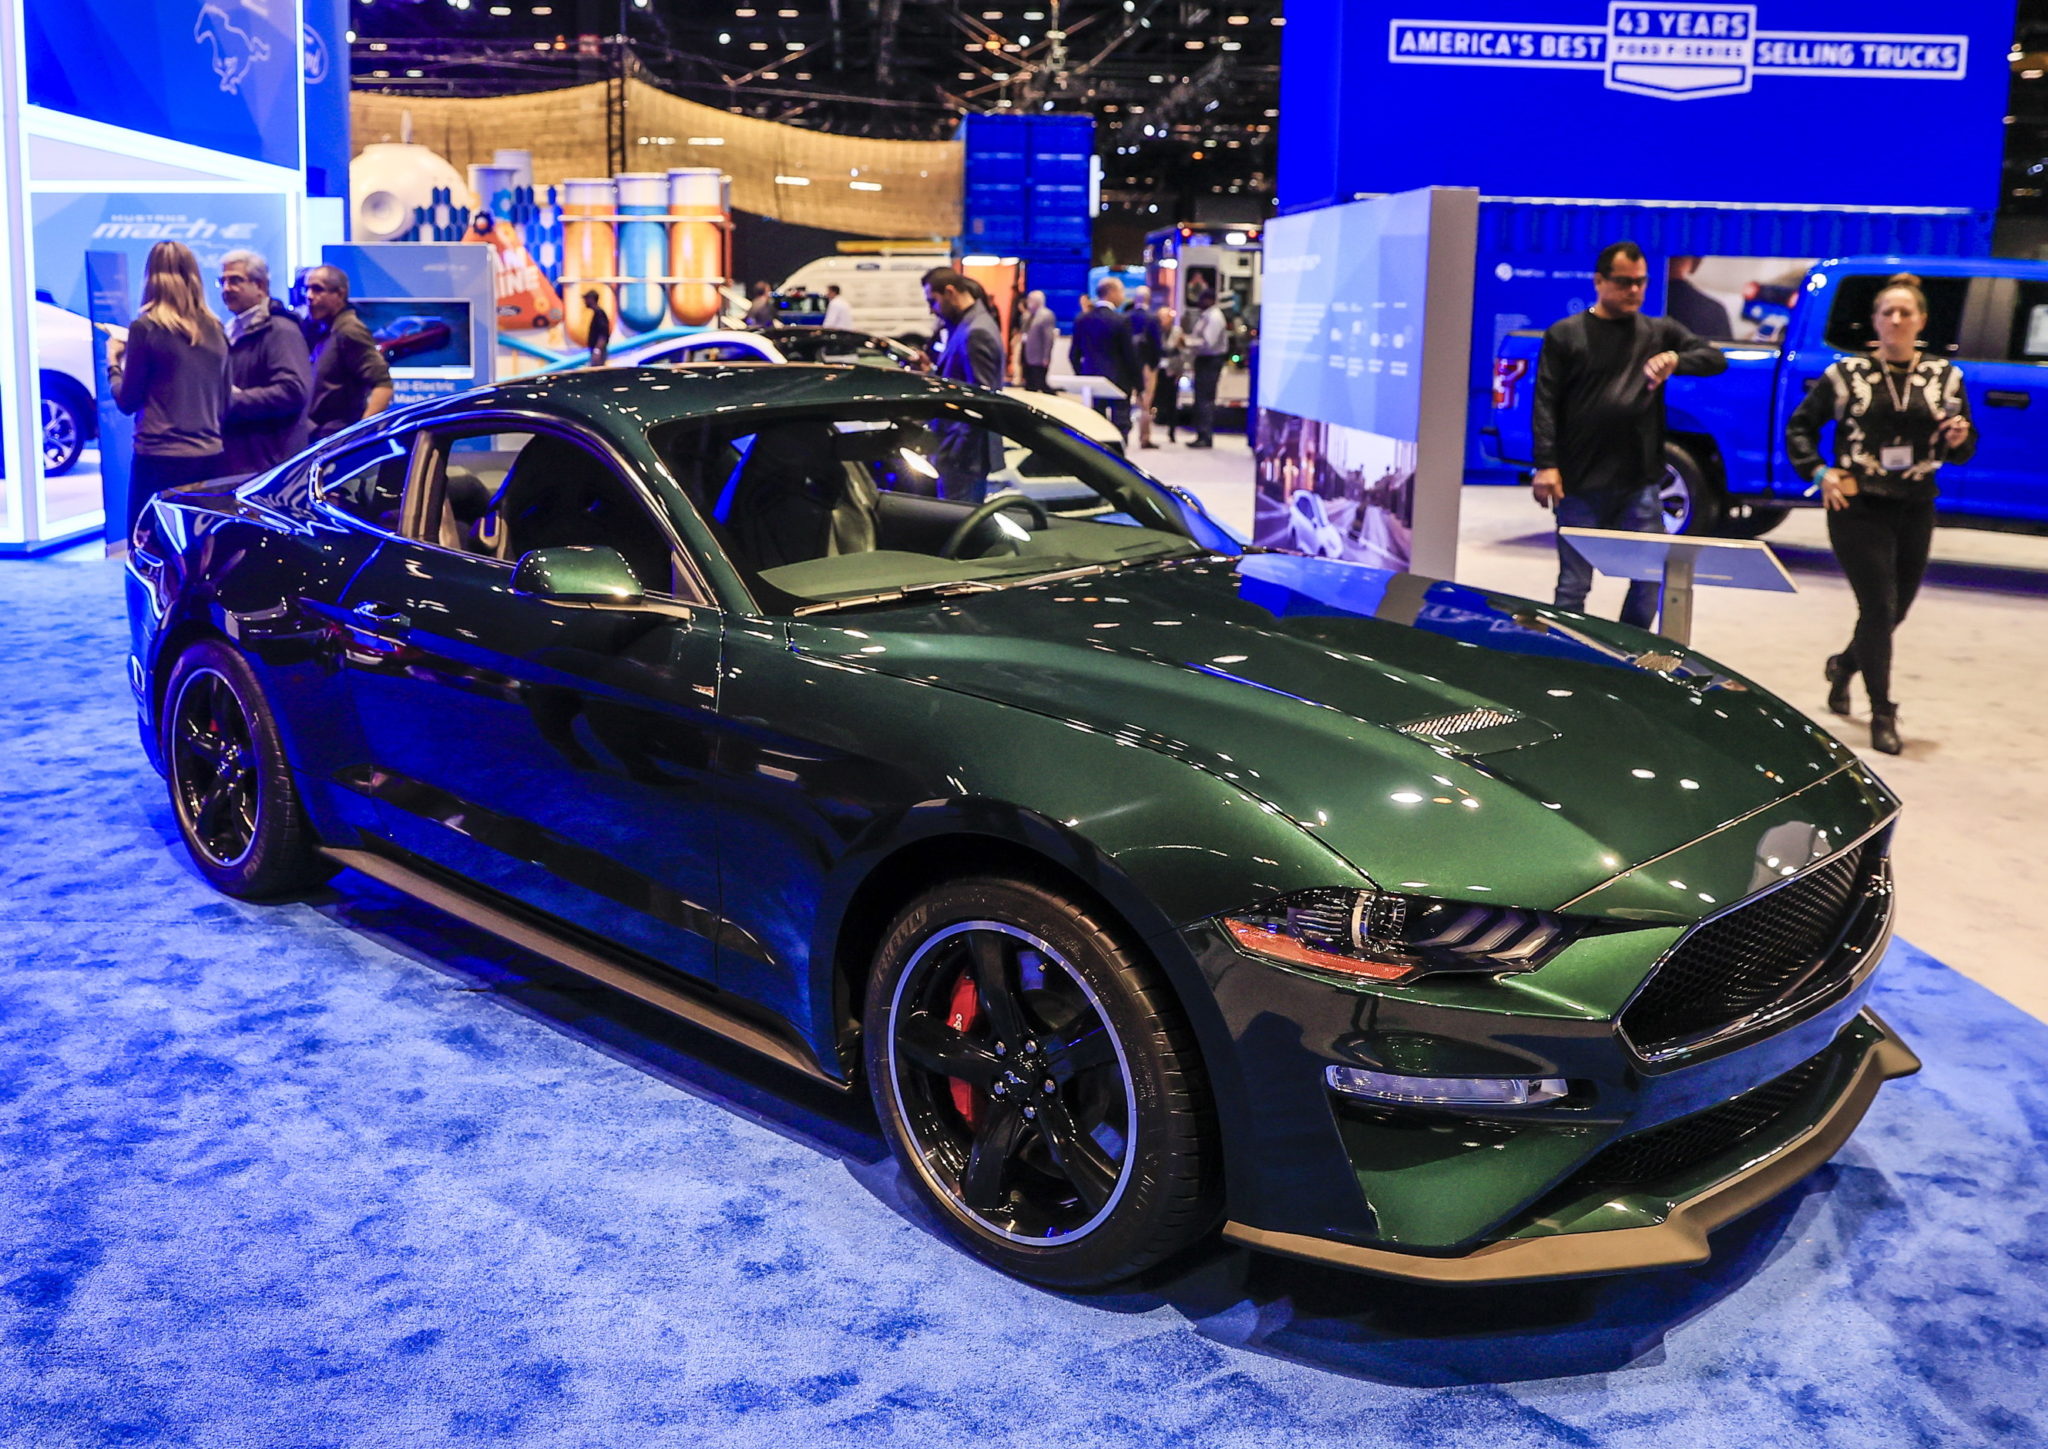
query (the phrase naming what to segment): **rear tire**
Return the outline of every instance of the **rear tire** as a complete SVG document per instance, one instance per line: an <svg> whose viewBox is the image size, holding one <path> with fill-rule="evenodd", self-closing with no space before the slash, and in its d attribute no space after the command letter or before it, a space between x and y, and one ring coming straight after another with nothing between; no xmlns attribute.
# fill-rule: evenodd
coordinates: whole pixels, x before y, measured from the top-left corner
<svg viewBox="0 0 2048 1449"><path fill-rule="evenodd" d="M1720 529L1727 508L1719 487L1690 449L1680 443L1666 440L1665 449L1665 472L1658 486L1666 533L1701 536L1716 534Z"/></svg>
<svg viewBox="0 0 2048 1449"><path fill-rule="evenodd" d="M334 873L321 857L294 785L273 715L250 665L225 642L205 638L178 657L165 690L160 724L168 790L181 835L196 868L216 889L236 898L261 899L300 893Z"/></svg>
<svg viewBox="0 0 2048 1449"><path fill-rule="evenodd" d="M940 885L909 905L892 924L876 956L866 995L865 1065L877 1113L906 1178L950 1234L969 1252L1016 1277L1060 1289L1094 1288L1130 1278L1192 1244L1208 1232L1217 1218L1215 1130L1206 1081L1191 1034L1168 990L1100 913L1024 880L976 876Z"/></svg>

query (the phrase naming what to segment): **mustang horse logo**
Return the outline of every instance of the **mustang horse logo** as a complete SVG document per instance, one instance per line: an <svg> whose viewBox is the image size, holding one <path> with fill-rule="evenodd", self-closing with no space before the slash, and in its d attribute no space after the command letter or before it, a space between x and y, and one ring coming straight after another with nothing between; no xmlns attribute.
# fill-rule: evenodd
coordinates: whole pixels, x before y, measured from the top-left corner
<svg viewBox="0 0 2048 1449"><path fill-rule="evenodd" d="M193 34L195 43L210 42L213 50L212 67L219 80L222 92L236 93L254 65L268 59L271 52L267 42L234 25L223 5L210 0L200 8Z"/></svg>

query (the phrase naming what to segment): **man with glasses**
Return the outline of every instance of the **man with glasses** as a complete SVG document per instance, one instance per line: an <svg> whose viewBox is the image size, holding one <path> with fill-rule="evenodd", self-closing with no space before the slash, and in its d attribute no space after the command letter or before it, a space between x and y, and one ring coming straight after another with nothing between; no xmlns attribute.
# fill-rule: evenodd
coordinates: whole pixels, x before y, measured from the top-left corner
<svg viewBox="0 0 2048 1449"><path fill-rule="evenodd" d="M317 441L390 407L394 390L388 365L367 328L349 302L348 280L338 268L322 265L306 273L307 318L306 333L312 350L313 384L309 416L313 440Z"/></svg>
<svg viewBox="0 0 2048 1449"><path fill-rule="evenodd" d="M1662 385L1673 374L1713 375L1727 368L1723 354L1668 317L1647 317L1641 312L1649 271L1642 249L1629 240L1605 247L1596 261L1596 305L1546 330L1539 361L1533 415L1534 498L1555 513L1558 526L1653 532L1663 529L1658 486L1664 471L1665 412ZM1554 602L1561 607L1583 610L1592 581L1592 567L1559 538L1560 567ZM1653 582L1631 582L1620 618L1625 623L1648 628L1655 618L1659 587Z"/></svg>
<svg viewBox="0 0 2048 1449"><path fill-rule="evenodd" d="M218 282L222 304L228 312L230 394L222 420L222 467L231 474L266 471L299 451L308 441L306 411L311 385L309 353L295 317L270 295L270 276L266 259L253 251L235 250L223 256Z"/></svg>

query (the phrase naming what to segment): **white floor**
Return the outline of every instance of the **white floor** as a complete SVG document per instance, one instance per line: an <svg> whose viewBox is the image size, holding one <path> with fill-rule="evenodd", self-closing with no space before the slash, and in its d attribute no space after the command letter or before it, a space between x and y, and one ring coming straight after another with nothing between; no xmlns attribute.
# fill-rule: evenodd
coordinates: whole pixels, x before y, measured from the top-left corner
<svg viewBox="0 0 2048 1449"><path fill-rule="evenodd" d="M1895 759L1868 750L1867 714L1845 721L1825 711L1821 663L1846 642L1854 617L1853 602L1829 552L1820 515L1801 511L1768 536L1802 591L1795 596L1704 589L1697 595L1694 644L1705 653L1783 696L1859 751L1906 801L1897 843L1902 936L2047 1021L2048 979L2036 925L2023 907L2033 894L2032 877L2048 853L2048 537L1941 528L1927 585L1898 638L1894 678L1907 752ZM1466 488L1457 577L1465 582L1547 600L1556 574L1550 518L1519 488ZM1244 439L1220 437L1213 453L1166 445L1133 455L1160 478L1188 487L1227 524L1248 530L1252 511L1251 461ZM1618 611L1622 584L1601 580L1591 602L1602 613Z"/></svg>

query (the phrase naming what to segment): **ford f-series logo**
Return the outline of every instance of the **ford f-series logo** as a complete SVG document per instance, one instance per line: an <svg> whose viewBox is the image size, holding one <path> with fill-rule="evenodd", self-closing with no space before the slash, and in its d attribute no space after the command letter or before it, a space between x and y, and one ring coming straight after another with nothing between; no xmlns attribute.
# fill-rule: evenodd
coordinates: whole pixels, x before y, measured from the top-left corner
<svg viewBox="0 0 2048 1449"><path fill-rule="evenodd" d="M1466 65L1601 71L1607 88L1677 101L1747 93L1755 76L1962 79L1967 71L1967 36L1758 30L1755 5L1691 3L1612 4L1605 26L1395 19L1389 22L1389 59L1396 63Z"/></svg>

